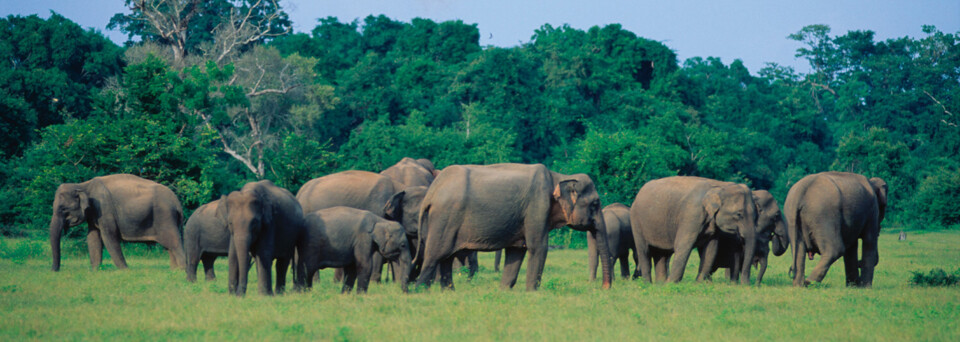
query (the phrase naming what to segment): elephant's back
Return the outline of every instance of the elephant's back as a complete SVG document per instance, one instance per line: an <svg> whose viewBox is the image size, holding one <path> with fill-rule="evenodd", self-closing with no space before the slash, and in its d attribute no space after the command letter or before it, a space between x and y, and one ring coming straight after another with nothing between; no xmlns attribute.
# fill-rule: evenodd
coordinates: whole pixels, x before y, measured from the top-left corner
<svg viewBox="0 0 960 342"><path fill-rule="evenodd" d="M703 196L709 188L725 183L706 178L686 176L676 176L654 180L646 183L639 191L630 208L629 214L633 230L639 230L648 245L658 248L669 250L673 248L678 228L682 220L694 220L704 215L702 203Z"/></svg>
<svg viewBox="0 0 960 342"><path fill-rule="evenodd" d="M366 210L382 215L383 207L395 191L393 182L390 178L380 174L366 171L350 170L332 174L311 180L304 184L298 192L296 198L305 212L312 212L317 210L339 206L343 206Z"/></svg>
<svg viewBox="0 0 960 342"><path fill-rule="evenodd" d="M380 174L388 177L402 186L395 190L400 190L400 188L412 186L429 186L435 178L431 170L426 167L419 162L409 157L404 157L402 160L381 172Z"/></svg>

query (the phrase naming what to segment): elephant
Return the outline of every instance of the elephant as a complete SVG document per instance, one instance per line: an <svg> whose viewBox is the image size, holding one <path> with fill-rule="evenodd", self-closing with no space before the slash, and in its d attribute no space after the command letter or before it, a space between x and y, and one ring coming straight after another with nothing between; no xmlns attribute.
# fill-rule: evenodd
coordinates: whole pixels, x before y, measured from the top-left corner
<svg viewBox="0 0 960 342"><path fill-rule="evenodd" d="M887 201L888 185L880 178L867 178L858 174L846 172L822 172L804 177L790 188L784 206L789 238L793 251L794 286L804 286L812 282L821 282L832 263L843 256L846 275L847 286L871 287L875 268L879 260L877 247L880 225L884 218ZM821 254L821 258L809 277L804 280L805 254L812 260L815 253ZM862 260L858 260L857 249L858 240L862 240Z"/></svg>
<svg viewBox="0 0 960 342"><path fill-rule="evenodd" d="M164 247L169 252L171 268L185 268L185 258L179 230L183 220L182 206L176 195L166 186L129 174L116 174L96 177L86 182L61 184L56 192L53 204L53 213L49 227L52 256L52 271L59 271L61 260L60 242L62 233L66 228L76 226L84 222L88 223L87 243L92 270L99 270L105 246L118 270L128 268L121 247L121 241L154 241Z"/></svg>
<svg viewBox="0 0 960 342"><path fill-rule="evenodd" d="M378 216L401 222L405 228L411 243L415 243L416 239L417 221L419 217L419 207L427 188L422 186L411 186L399 191L394 181L387 176L367 171L350 170L332 174L310 180L301 187L296 196L304 211L308 213L318 210L338 206L343 206L370 211ZM380 278L380 272L375 268L372 276L375 281ZM375 256L375 262L382 264L382 260ZM340 281L339 277L335 277L335 281Z"/></svg>
<svg viewBox="0 0 960 342"><path fill-rule="evenodd" d="M752 192L757 211L757 245L753 261L745 264L757 266L756 284L760 286L767 267L771 241L773 245L773 252L776 257L784 254L789 243L787 233L786 222L775 198L767 190L756 190ZM726 268L728 278L733 282L739 281L740 268L743 264L743 251L740 244L735 237L729 234L722 234L719 239L716 259L711 274L720 268ZM704 257L701 252L701 259Z"/></svg>
<svg viewBox="0 0 960 342"><path fill-rule="evenodd" d="M409 157L405 157L392 166L379 173L388 177L395 182L395 186L396 190L401 190L409 186L429 186L433 181L435 177L433 165L429 160L425 159L415 160Z"/></svg>
<svg viewBox="0 0 960 342"><path fill-rule="evenodd" d="M225 198L221 198L203 205L196 209L184 225L184 243L187 263L186 272L188 281L195 282L197 277L197 267L202 259L206 280L210 281L215 279L214 262L218 256L228 256L230 245L230 232L227 227L226 218L218 215L220 207Z"/></svg>
<svg viewBox="0 0 960 342"><path fill-rule="evenodd" d="M607 231L606 232L609 250L612 252L611 256L611 266L618 260L620 261L621 275L624 279L629 278L630 274L629 264L628 260L631 254L630 251L633 250L634 265L637 262L636 251L631 228L629 214L629 207L621 203L614 203L604 207L602 211ZM596 281L596 272L599 258L597 253L596 238L594 233L587 234L589 277L591 281Z"/></svg>
<svg viewBox="0 0 960 342"><path fill-rule="evenodd" d="M658 282L667 281L674 283L681 281L687 261L693 248L697 247L706 248L697 280L701 281L707 278L715 257L720 233L733 234L743 246L745 260L753 260L757 245L756 232L757 213L751 190L745 185L692 176L674 176L650 181L643 185L637 194L630 210L630 218L638 256L638 271L647 282L652 282L651 267L651 258L655 259L657 278ZM740 284L749 285L750 266L742 267L740 274ZM676 258L670 260L674 253Z"/></svg>
<svg viewBox="0 0 960 342"><path fill-rule="evenodd" d="M299 244L300 260L297 267L301 270L307 288L312 287L313 276L320 268L335 267L344 269L345 276L342 293L350 292L356 281L358 293L363 293L367 290L373 268L373 254L380 254L386 260L397 260L404 267L398 271L402 276L400 280L401 289L407 293L407 277L411 255L405 232L401 224L378 216L369 211L340 206L314 211L304 217L305 230L304 237Z"/></svg>
<svg viewBox="0 0 960 342"><path fill-rule="evenodd" d="M286 272L295 251L296 244L303 233L303 213L300 205L288 190L275 186L269 179L245 184L239 191L234 191L222 198L216 215L226 218L227 226L230 233L230 242L228 251L229 269L229 293L241 297L245 295L251 254L256 262L257 268L259 291L261 295L273 295L271 267L276 259L276 293L281 294L285 291Z"/></svg>
<svg viewBox="0 0 960 342"><path fill-rule="evenodd" d="M454 165L443 169L429 189L421 205L418 235L421 242L417 259L422 259L422 270L417 280L417 287L428 288L440 266L441 286L453 289L452 274L453 257L474 251L491 251L506 248L506 261L500 286L507 290L515 285L525 251L531 257L527 268L526 287L529 292L538 289L548 250L548 231L567 225L580 231L606 231L599 196L590 177L585 174L565 175L553 172L541 164L494 164L490 165ZM609 258L602 258L603 288L609 288L611 283ZM601 255L610 255L605 234L599 234L597 241Z"/></svg>

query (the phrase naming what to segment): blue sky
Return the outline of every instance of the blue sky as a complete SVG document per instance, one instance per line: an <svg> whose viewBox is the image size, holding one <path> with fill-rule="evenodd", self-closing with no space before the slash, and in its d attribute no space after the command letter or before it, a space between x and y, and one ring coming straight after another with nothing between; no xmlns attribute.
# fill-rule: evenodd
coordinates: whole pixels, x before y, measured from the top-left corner
<svg viewBox="0 0 960 342"><path fill-rule="evenodd" d="M802 72L810 71L805 62L794 58L795 50L801 45L785 37L810 24L828 24L836 36L851 30L873 30L878 40L907 36L922 37L921 25L934 25L943 32L960 33L960 0L867 1L827 0L782 1L768 0L724 1L660 1L622 0L580 1L560 0L549 1L497 0L475 1L426 0L341 0L335 1L313 0L282 0L281 4L291 17L296 32L309 32L321 17L334 16L343 21L383 14L396 20L408 21L416 16L437 21L460 19L467 23L476 23L481 33L480 44L507 47L529 41L535 29L546 23L556 26L566 24L579 29L616 23L642 37L659 41L676 51L681 60L696 56L717 56L727 64L739 58L755 74L767 61L790 66ZM37 14L47 18L51 9L84 26L98 29L118 43L126 39L120 32L107 32L105 26L114 13L127 11L122 0L0 0L0 15L18 14L22 15Z"/></svg>

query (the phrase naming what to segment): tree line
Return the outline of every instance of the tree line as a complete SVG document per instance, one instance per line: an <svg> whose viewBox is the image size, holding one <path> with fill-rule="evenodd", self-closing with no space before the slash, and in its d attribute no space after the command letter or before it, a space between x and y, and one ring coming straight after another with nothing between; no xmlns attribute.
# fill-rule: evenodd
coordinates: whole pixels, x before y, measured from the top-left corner
<svg viewBox="0 0 960 342"><path fill-rule="evenodd" d="M529 41L510 48L480 46L477 24L416 18L407 23L379 15L351 21L323 17L309 33L292 33L289 19L277 2L265 0L176 1L125 0L131 11L116 14L109 24L131 37L122 47L54 12L49 18L11 16L0 20L0 229L4 235L44 235L54 192L60 183L83 181L102 174L129 173L160 182L174 190L188 211L252 180L268 179L294 192L307 180L340 170L355 169L380 171L406 156L431 159L439 169L452 164L542 163L561 173L588 173L596 182L603 203L630 203L643 182L672 175L692 175L745 183L756 189L769 189L781 203L791 185L805 175L827 170L843 170L886 179L890 188L889 226L920 228L957 226L960 216L960 33L944 33L931 26L922 27L926 36L876 40L872 31L851 31L837 36L825 25L808 25L786 38L802 43L795 56L810 62L809 74L771 63L752 74L738 59L726 64L716 57L694 57L681 62L668 45L638 36L616 24L581 29L546 24L533 32Z"/></svg>

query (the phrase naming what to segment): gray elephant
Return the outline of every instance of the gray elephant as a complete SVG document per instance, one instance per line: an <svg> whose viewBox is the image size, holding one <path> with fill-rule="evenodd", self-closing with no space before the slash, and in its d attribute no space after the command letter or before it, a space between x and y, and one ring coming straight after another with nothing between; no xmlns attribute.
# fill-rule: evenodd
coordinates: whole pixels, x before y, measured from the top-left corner
<svg viewBox="0 0 960 342"><path fill-rule="evenodd" d="M741 268L744 264L755 265L758 269L755 283L760 286L767 267L771 241L773 245L773 252L776 257L784 254L789 243L786 224L777 202L767 190L757 190L752 192L757 211L757 246L753 261L748 263L743 263L743 255L742 244L732 234L724 234L719 237L717 255L711 274L720 268L726 268L728 278L733 282L738 282Z"/></svg>
<svg viewBox="0 0 960 342"><path fill-rule="evenodd" d="M370 211L378 216L401 222L406 230L411 242L415 242L420 203L426 193L426 187L410 186L403 190L398 190L394 181L389 177L376 173L365 171L350 170L332 174L311 180L304 184L295 196L306 213L337 206L343 206ZM375 270L372 276L374 280L380 279L379 272ZM374 261L382 263L382 260L378 259ZM335 277L335 281L340 281L339 277Z"/></svg>
<svg viewBox="0 0 960 342"><path fill-rule="evenodd" d="M620 263L621 275L625 279L630 277L629 259L631 255L631 249L633 252L634 265L637 261L636 252L629 216L629 208L623 204L619 203L613 203L603 208L603 215L606 228L606 232L609 249L612 253L610 256L612 266L618 259ZM595 281L598 262L599 261L595 232L587 233L589 277L591 281Z"/></svg>
<svg viewBox="0 0 960 342"><path fill-rule="evenodd" d="M373 255L379 254L386 260L398 260L400 265L405 265L398 272L402 275L399 282L403 291L407 291L407 280L408 268L411 263L409 247L403 227L397 222L388 220L365 210L339 206L311 212L304 218L305 234L299 245L300 267L307 288L312 287L313 275L321 268L335 267L344 269L345 277L342 292L349 292L356 281L358 293L366 292L374 266Z"/></svg>
<svg viewBox="0 0 960 342"><path fill-rule="evenodd" d="M218 256L228 256L230 244L230 233L227 227L226 218L218 215L220 205L223 201L223 197L203 205L196 209L184 225L184 245L187 261L186 272L188 281L195 282L197 278L197 267L202 259L206 281L215 280L214 262Z"/></svg>
<svg viewBox="0 0 960 342"><path fill-rule="evenodd" d="M501 288L512 288L516 281L525 252L530 255L526 278L526 290L536 290L539 286L548 250L548 231L566 225L582 231L606 231L599 198L592 180L586 174L564 175L550 171L543 164L496 164L483 166L473 165L449 166L442 171L428 190L421 206L419 234L423 253L416 256L422 260L422 271L417 280L417 286L429 287L440 266L441 286L452 289L452 264L454 256L475 251L491 251L506 248L506 263L501 281ZM609 288L611 283L609 258L602 258L603 288ZM609 255L606 234L598 234L598 248L601 255Z"/></svg>
<svg viewBox="0 0 960 342"><path fill-rule="evenodd" d="M756 228L757 214L751 191L744 185L698 177L676 176L649 181L639 191L631 207L630 218L639 259L638 264L639 272L646 281L652 282L651 267L651 257L655 260L658 281L667 281L675 283L681 281L687 261L694 247L705 248L698 280L706 279L716 257L719 233L734 234L743 245L745 260L753 260L756 249ZM742 267L740 274L740 284L749 284L750 266Z"/></svg>
<svg viewBox="0 0 960 342"><path fill-rule="evenodd" d="M888 184L880 178L867 178L858 174L843 172L824 172L806 176L793 185L789 191L784 206L789 238L793 251L794 286L804 286L808 282L821 282L832 263L843 256L846 275L846 283L850 286L871 287L873 282L874 269L878 262L877 242L887 203ZM820 260L808 278L804 281L805 256L812 260L815 253L821 254ZM857 249L858 240L862 240L862 260L858 260Z"/></svg>
<svg viewBox="0 0 960 342"><path fill-rule="evenodd" d="M409 157L405 157L398 162L379 173L388 177L395 182L396 189L401 190L409 186L429 186L433 181L435 177L433 163L426 159L415 160Z"/></svg>
<svg viewBox="0 0 960 342"><path fill-rule="evenodd" d="M61 259L60 239L63 232L67 227L77 226L85 221L88 225L87 242L91 266L94 270L98 269L102 261L102 253L105 246L118 269L126 269L127 265L121 249L121 241L155 241L169 252L171 268L183 268L186 264L179 230L183 217L181 205L175 194L166 186L129 174L116 174L97 177L82 183L64 183L57 188L53 204L53 213L49 227L52 256L52 271L59 271Z"/></svg>
<svg viewBox="0 0 960 342"><path fill-rule="evenodd" d="M285 289L286 273L298 240L303 232L303 215L300 205L289 191L278 187L268 180L246 183L240 191L233 191L220 201L217 215L226 218L228 229L230 233L230 243L228 251L229 267L229 293L242 296L246 293L248 275L251 255L256 262L258 278L259 292L263 295L273 295L272 266L276 259L276 293L283 293Z"/></svg>

